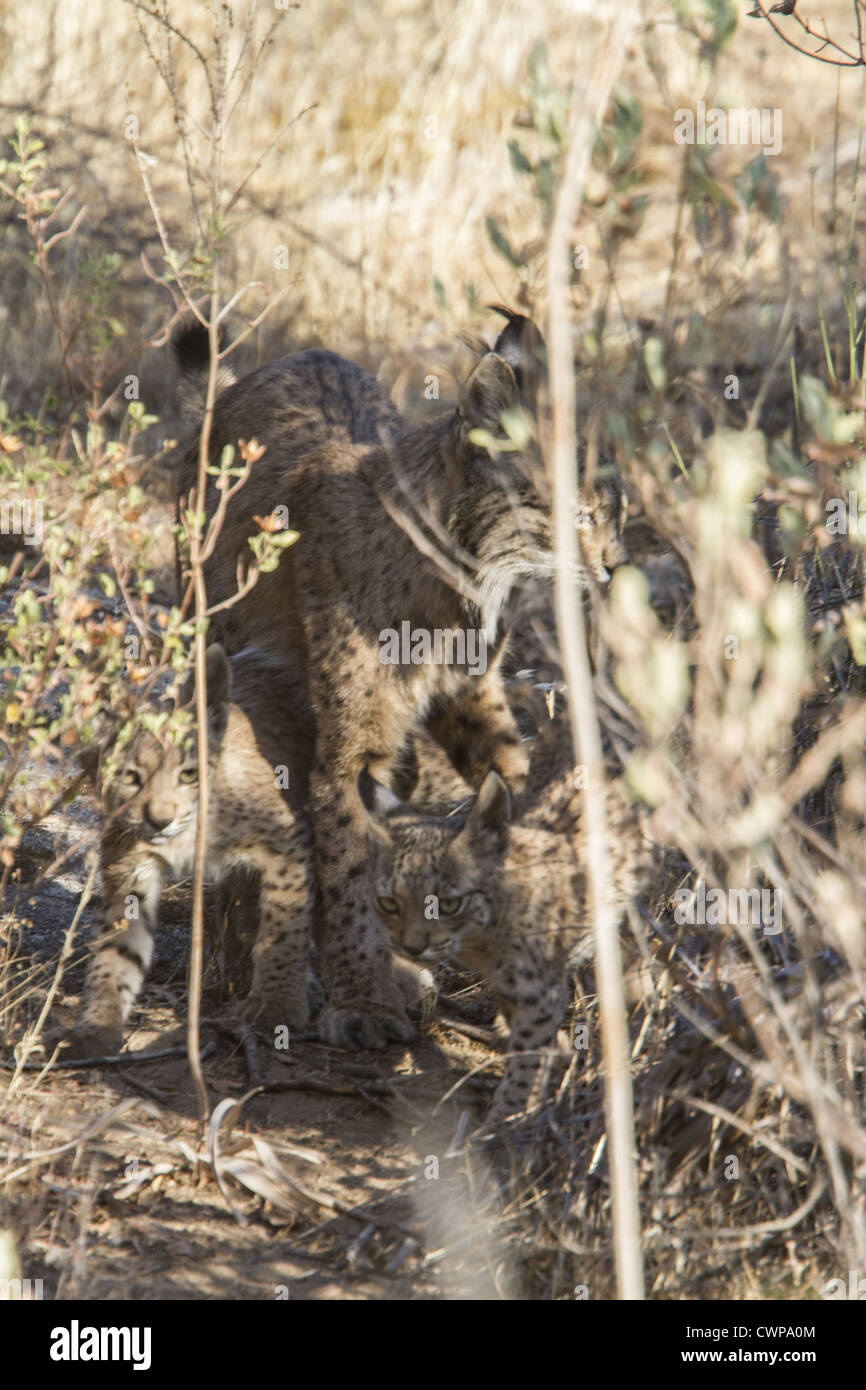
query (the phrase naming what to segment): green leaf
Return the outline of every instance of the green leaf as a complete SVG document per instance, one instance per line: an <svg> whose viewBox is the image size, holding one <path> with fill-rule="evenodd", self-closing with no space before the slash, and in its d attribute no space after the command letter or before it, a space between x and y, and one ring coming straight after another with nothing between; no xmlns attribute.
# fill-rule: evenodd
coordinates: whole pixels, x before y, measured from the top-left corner
<svg viewBox="0 0 866 1390"><path fill-rule="evenodd" d="M710 174L706 162L707 155L705 151L696 149L689 153L686 168L686 191L690 201L696 201L701 198L706 198L713 203L731 212L736 211L736 202Z"/></svg>
<svg viewBox="0 0 866 1390"><path fill-rule="evenodd" d="M717 48L721 48L728 42L735 32L738 21L738 14L733 0L710 0L711 8L715 11L713 27L713 42Z"/></svg>
<svg viewBox="0 0 866 1390"><path fill-rule="evenodd" d="M142 727L149 732L157 734L163 726L167 723L169 716L169 711L164 711L142 709L139 713L139 721Z"/></svg>
<svg viewBox="0 0 866 1390"><path fill-rule="evenodd" d="M475 427L469 431L468 436L469 441L478 447L494 452L503 453L514 452L517 446L506 438L498 438L482 427Z"/></svg>
<svg viewBox="0 0 866 1390"><path fill-rule="evenodd" d="M759 210L771 223L776 224L780 221L782 209L778 178L770 169L762 152L746 165L742 173L736 176L733 181L737 196L745 208Z"/></svg>
<svg viewBox="0 0 866 1390"><path fill-rule="evenodd" d="M492 244L505 260L515 268L520 269L522 265L522 261L514 251L505 235L501 230L495 218L489 215L486 219L486 228Z"/></svg>
<svg viewBox="0 0 866 1390"><path fill-rule="evenodd" d="M567 125L567 110L565 100L555 87L551 78L546 44L540 39L534 47L530 59L530 109L535 130L543 137L562 146Z"/></svg>
<svg viewBox="0 0 866 1390"><path fill-rule="evenodd" d="M291 530L273 533L269 537L271 543L278 548L286 548L296 543L300 536L299 532Z"/></svg>
<svg viewBox="0 0 866 1390"><path fill-rule="evenodd" d="M663 393L667 383L667 376L664 355L664 345L661 338L656 336L649 336L645 341L643 351L644 364L648 378L653 389L658 395Z"/></svg>
<svg viewBox="0 0 866 1390"><path fill-rule="evenodd" d="M799 394L802 411L818 439L825 443L836 445L845 445L856 439L863 427L864 411L844 412L839 401L829 393L824 383L819 378L804 372L799 381Z"/></svg>
<svg viewBox="0 0 866 1390"><path fill-rule="evenodd" d="M533 171L533 165L524 153L516 140L508 141L508 150L512 165L516 172L523 174L531 174Z"/></svg>
<svg viewBox="0 0 866 1390"><path fill-rule="evenodd" d="M431 284L435 300L444 314L447 312L447 306L445 288L439 276L433 275L431 279Z"/></svg>
<svg viewBox="0 0 866 1390"><path fill-rule="evenodd" d="M643 129L643 118L641 106L637 100L623 84L617 84L612 94L610 119L613 129L615 142L619 146L633 146L637 141Z"/></svg>
<svg viewBox="0 0 866 1390"><path fill-rule="evenodd" d="M861 616L851 615L844 618L846 633L852 657L857 666L866 666L866 620Z"/></svg>
<svg viewBox="0 0 866 1390"><path fill-rule="evenodd" d="M531 440L531 430L528 418L525 412L520 407L516 409L503 411L500 418L509 440L516 450L524 450Z"/></svg>

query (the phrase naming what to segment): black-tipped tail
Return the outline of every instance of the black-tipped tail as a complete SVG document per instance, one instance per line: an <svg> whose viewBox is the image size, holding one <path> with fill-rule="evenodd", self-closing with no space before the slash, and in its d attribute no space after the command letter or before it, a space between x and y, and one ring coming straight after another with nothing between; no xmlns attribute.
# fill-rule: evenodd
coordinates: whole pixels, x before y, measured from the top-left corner
<svg viewBox="0 0 866 1390"><path fill-rule="evenodd" d="M204 415L210 359L210 346L208 329L195 319L185 319L175 330L172 336L171 345L178 368L177 399L179 408L187 421L192 424L198 424ZM219 364L217 380L217 396L236 381L235 373L227 365ZM220 330L219 341L221 347L224 338Z"/></svg>

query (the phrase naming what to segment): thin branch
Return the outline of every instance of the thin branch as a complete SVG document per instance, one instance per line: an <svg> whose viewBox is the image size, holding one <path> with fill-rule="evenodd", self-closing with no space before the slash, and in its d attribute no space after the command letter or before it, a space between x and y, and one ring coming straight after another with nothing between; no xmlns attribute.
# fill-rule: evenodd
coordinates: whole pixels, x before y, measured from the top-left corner
<svg viewBox="0 0 866 1390"><path fill-rule="evenodd" d="M163 250L164 255L169 266L173 255L161 212L155 197L147 168L147 158L136 140L132 144L135 153L144 190ZM186 305L203 327L207 327L207 320L200 311L197 301L193 298L192 293L183 283L180 269L173 272Z"/></svg>
<svg viewBox="0 0 866 1390"><path fill-rule="evenodd" d="M594 59L588 90L573 99L565 167L557 196L549 243L549 347L555 536L557 557L556 610L574 744L580 762L586 769L587 872L593 906L593 922L605 1072L605 1107L609 1137L614 1239L619 1298L641 1301L644 1295L633 1106L622 959L618 937L618 914L611 899L604 767L581 602L574 579L577 567L577 534L572 517L576 482L575 381L569 314L570 240L579 212L593 142L624 59L631 11L610 21Z"/></svg>
<svg viewBox="0 0 866 1390"><path fill-rule="evenodd" d="M261 289L265 287L261 281L248 282L248 283L240 288L223 307L219 314L218 323L222 323L227 317L235 305L251 289Z"/></svg>
<svg viewBox="0 0 866 1390"><path fill-rule="evenodd" d="M249 322L245 329L240 332L220 353L220 360L224 360L242 344L260 325L274 308L285 296L288 292L288 285L278 292L255 318Z"/></svg>
<svg viewBox="0 0 866 1390"><path fill-rule="evenodd" d="M311 103L286 121L277 133L264 149L250 171L246 175L229 199L225 208L225 213L228 214L242 194L247 185L283 136L299 119L310 111L317 108L318 103Z"/></svg>
<svg viewBox="0 0 866 1390"><path fill-rule="evenodd" d="M846 68L863 66L866 62L861 44L859 55L850 52L830 38L829 34L819 35L794 12L791 16L806 36L819 41L821 46L818 51L807 50L787 36L767 8L763 0L754 0L756 8L785 45L801 55L829 65ZM829 47L842 55L842 59L824 55L823 49Z"/></svg>

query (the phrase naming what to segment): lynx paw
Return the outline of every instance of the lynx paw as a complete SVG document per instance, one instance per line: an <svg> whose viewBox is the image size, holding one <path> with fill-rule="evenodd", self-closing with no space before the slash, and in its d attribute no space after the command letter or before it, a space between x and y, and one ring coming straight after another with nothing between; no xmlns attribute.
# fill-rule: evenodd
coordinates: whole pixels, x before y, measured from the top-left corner
<svg viewBox="0 0 866 1390"><path fill-rule="evenodd" d="M421 1008L423 1023L428 1023L434 1012L438 998L438 990L433 973L427 968L401 958L394 960L392 968L394 981L407 1006Z"/></svg>
<svg viewBox="0 0 866 1390"><path fill-rule="evenodd" d="M275 1028L287 1027L291 1030L304 1031L308 1028L310 1021L310 1011L307 998L275 998L254 994L250 994L241 1007L241 1016L260 1033L272 1033Z"/></svg>
<svg viewBox="0 0 866 1390"><path fill-rule="evenodd" d="M123 1026L88 1024L82 1023L65 1032L55 1034L51 1037L45 1039L47 1043L55 1045L59 1042L65 1043L64 1053L66 1057L86 1059L115 1056L119 1053L123 1042Z"/></svg>
<svg viewBox="0 0 866 1390"><path fill-rule="evenodd" d="M326 1044L348 1050L380 1050L391 1040L410 1042L416 1035L415 1030L404 1011L382 1005L332 1005L323 1010L319 1019L319 1035Z"/></svg>

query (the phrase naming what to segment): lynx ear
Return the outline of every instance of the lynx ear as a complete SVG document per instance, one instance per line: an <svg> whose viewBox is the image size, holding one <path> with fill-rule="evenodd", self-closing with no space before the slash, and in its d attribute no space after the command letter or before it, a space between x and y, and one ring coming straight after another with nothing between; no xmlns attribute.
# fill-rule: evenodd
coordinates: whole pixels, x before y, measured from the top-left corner
<svg viewBox="0 0 866 1390"><path fill-rule="evenodd" d="M519 405L519 391L513 371L506 361L495 352L488 352L481 359L461 389L458 404L458 413L464 433L476 428L482 428L495 435L502 434L501 415L506 411L516 409Z"/></svg>
<svg viewBox="0 0 866 1390"><path fill-rule="evenodd" d="M231 671L224 650L220 644L214 643L207 648L205 665L208 707L228 704L231 688Z"/></svg>
<svg viewBox="0 0 866 1390"><path fill-rule="evenodd" d="M103 712L96 716L93 727L93 735L91 743L80 751L80 761L82 770L89 781L95 785L98 781L100 765L103 757L111 747L115 729L107 715Z"/></svg>
<svg viewBox="0 0 866 1390"><path fill-rule="evenodd" d="M507 319L506 325L499 334L492 351L503 358L512 369L520 392L525 404L534 405L546 371L547 353L543 336L532 320L501 305L489 305L490 308Z"/></svg>
<svg viewBox="0 0 866 1390"><path fill-rule="evenodd" d="M207 648L205 658L205 669L208 709L212 712L221 706L228 704L231 695L232 677L231 668L223 648L219 643L213 643ZM195 693L194 669L190 669L184 678L179 690L178 701L179 706L192 705Z"/></svg>
<svg viewBox="0 0 866 1390"><path fill-rule="evenodd" d="M501 851L507 847L511 821L511 798L506 784L495 770L491 770L486 776L477 795L461 834L471 841L481 840Z"/></svg>
<svg viewBox="0 0 866 1390"><path fill-rule="evenodd" d="M358 794L365 809L375 822L383 822L396 811L403 810L403 803L386 787L375 779L365 766L359 775L357 783Z"/></svg>

